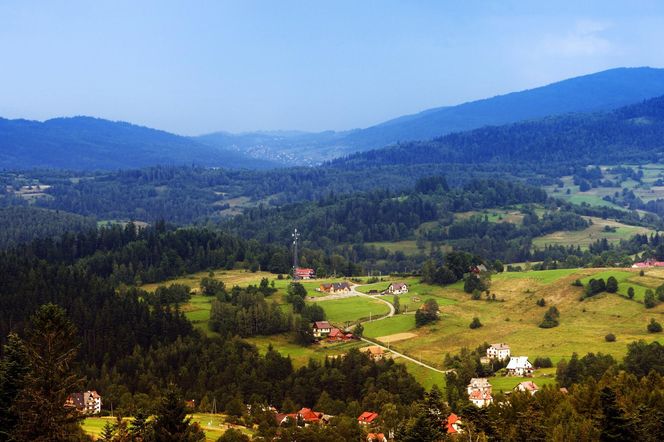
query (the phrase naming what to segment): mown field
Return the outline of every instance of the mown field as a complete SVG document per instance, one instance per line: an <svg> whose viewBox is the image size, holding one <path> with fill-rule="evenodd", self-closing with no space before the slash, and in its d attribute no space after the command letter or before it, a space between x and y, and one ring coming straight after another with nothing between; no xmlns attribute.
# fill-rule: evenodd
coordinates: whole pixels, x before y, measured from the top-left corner
<svg viewBox="0 0 664 442"><path fill-rule="evenodd" d="M198 413L191 414L192 422L198 422L206 434L206 442L214 442L229 428L225 421L226 416L222 414ZM104 427L107 422L115 423L117 418L111 417L91 417L85 419L82 423L83 430L97 439L101 436ZM253 433L246 428L235 425L233 428L238 429L249 436ZM132 418L124 418L129 424Z"/></svg>

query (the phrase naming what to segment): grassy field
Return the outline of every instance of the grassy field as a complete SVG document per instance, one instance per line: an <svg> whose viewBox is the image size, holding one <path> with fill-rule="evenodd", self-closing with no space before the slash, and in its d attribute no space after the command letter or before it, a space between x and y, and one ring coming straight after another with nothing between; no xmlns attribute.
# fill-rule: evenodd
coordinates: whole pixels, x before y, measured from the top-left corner
<svg viewBox="0 0 664 442"><path fill-rule="evenodd" d="M352 348L358 348L368 345L361 341L352 341L344 343L325 343L325 342L307 347L303 347L292 342L290 336L285 334L266 337L254 337L245 339L256 346L263 355L271 345L284 356L289 355L293 362L293 365L297 368L306 365L309 359L314 359L322 362L326 357L342 355L346 353Z"/></svg>
<svg viewBox="0 0 664 442"><path fill-rule="evenodd" d="M415 318L413 314L401 314L382 320L364 324L364 335L371 338L376 338L409 331L415 329Z"/></svg>
<svg viewBox="0 0 664 442"><path fill-rule="evenodd" d="M225 432L228 427L225 421L226 416L222 414L196 413L191 415L193 422L198 422L206 434L206 441L210 442L214 442ZM96 439L100 437L106 422L116 423L116 418L112 417L91 417L85 419L82 423L83 430L87 433L91 435ZM249 436L253 433L244 427L234 426L233 428L238 429ZM124 420L131 422L131 418L124 418Z"/></svg>
<svg viewBox="0 0 664 442"><path fill-rule="evenodd" d="M586 281L592 275L607 277L606 269L567 269L537 272L505 273L493 277L491 291L497 295L498 302L473 301L457 287L428 287L431 293L441 298L452 299L457 303L443 305L441 319L438 323L418 329L404 317L384 320L382 324L368 324L365 328L368 337L385 336L394 333L412 332L416 336L392 344L393 348L414 357L418 357L435 366L441 367L445 352L457 352L463 347L475 348L484 342L506 342L510 344L515 355L546 356L555 361L570 357L573 352L584 354L589 351L608 353L620 358L624 356L628 342L640 339L652 340L654 336L646 332L646 325L651 317L661 318L664 313L664 304L648 311L641 304L616 295L602 294L584 301L579 301L583 289L571 286L571 282L578 278ZM561 313L561 325L553 329L542 329L538 327L547 308L536 307L535 301L543 297L547 304L557 306ZM623 270L610 270L628 282L638 276L638 272ZM474 330L468 328L474 316L479 317L484 326ZM610 332L616 334L618 340L614 343L605 343L604 336Z"/></svg>
<svg viewBox="0 0 664 442"><path fill-rule="evenodd" d="M637 234L650 234L655 232L650 229L642 227L628 225L614 221L593 217L583 217L590 220L594 223L584 230L576 231L564 231L556 232L540 237L533 239L533 247L543 248L547 245L580 246L585 249L590 244L598 240L606 239L611 243L615 243L621 240L628 239ZM605 231L604 226L608 226L616 230L613 232Z"/></svg>
<svg viewBox="0 0 664 442"><path fill-rule="evenodd" d="M322 301L318 303L325 311L328 320L333 324L342 325L348 322L354 322L360 320L368 319L371 317L379 317L389 313L389 307L381 301L361 296L354 297Z"/></svg>
<svg viewBox="0 0 664 442"><path fill-rule="evenodd" d="M455 220L465 220L475 216L481 216L482 218L494 223L506 222L516 224L522 224L525 215L519 210L499 209L487 209L482 211L477 211L459 212L454 215Z"/></svg>
<svg viewBox="0 0 664 442"><path fill-rule="evenodd" d="M390 242L372 242L366 243L366 246L373 246L377 248L383 248L388 251L394 253L399 251L403 253L408 256L410 256L424 253L429 249L430 245L429 241L423 241L424 247L421 249L419 249L415 240L402 240L404 241Z"/></svg>

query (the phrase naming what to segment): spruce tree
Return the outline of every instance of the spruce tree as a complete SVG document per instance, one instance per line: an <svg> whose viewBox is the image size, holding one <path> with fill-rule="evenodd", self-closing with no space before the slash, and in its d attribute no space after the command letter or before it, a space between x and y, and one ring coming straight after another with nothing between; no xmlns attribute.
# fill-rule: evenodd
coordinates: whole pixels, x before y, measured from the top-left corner
<svg viewBox="0 0 664 442"><path fill-rule="evenodd" d="M156 440L163 442L192 442L205 440L205 435L197 425L193 425L191 421L191 417L187 417L187 411L184 402L178 390L175 386L171 385L167 390L158 407L156 413L153 426Z"/></svg>
<svg viewBox="0 0 664 442"><path fill-rule="evenodd" d="M12 407L19 393L23 387L28 370L28 363L27 351L23 342L15 333L10 333L3 349L4 356L0 362L0 441L5 441L9 439L9 435L15 427L17 422L17 417L15 412Z"/></svg>

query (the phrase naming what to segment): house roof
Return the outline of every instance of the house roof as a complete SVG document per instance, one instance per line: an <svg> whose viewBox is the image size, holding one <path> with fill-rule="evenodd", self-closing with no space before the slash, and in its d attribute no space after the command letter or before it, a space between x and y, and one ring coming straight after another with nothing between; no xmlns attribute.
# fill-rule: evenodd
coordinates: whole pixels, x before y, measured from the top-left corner
<svg viewBox="0 0 664 442"><path fill-rule="evenodd" d="M520 390L534 392L539 390L539 388L534 382L530 381L526 381L519 383L515 388L515 390L518 389Z"/></svg>
<svg viewBox="0 0 664 442"><path fill-rule="evenodd" d="M402 282L398 282L396 283L392 283L391 286L394 290L399 290L405 288L407 288L407 284Z"/></svg>
<svg viewBox="0 0 664 442"><path fill-rule="evenodd" d="M378 355L383 354L383 348L379 346L370 346L368 347L362 348L361 351L369 353L373 355Z"/></svg>
<svg viewBox="0 0 664 442"><path fill-rule="evenodd" d="M314 273L314 269L310 268L296 268L295 271L296 274L304 274L306 275Z"/></svg>
<svg viewBox="0 0 664 442"><path fill-rule="evenodd" d="M332 328L328 336L329 337L333 338L334 337L343 336L343 332L337 328Z"/></svg>
<svg viewBox="0 0 664 442"><path fill-rule="evenodd" d="M297 414L304 420L310 422L315 422L319 421L322 417L324 413L313 411L312 409L308 408L302 408Z"/></svg>
<svg viewBox="0 0 664 442"><path fill-rule="evenodd" d="M528 357L526 356L520 356L516 357L511 357L509 362L506 368L509 370L514 369L521 369L532 368L532 364L528 361Z"/></svg>
<svg viewBox="0 0 664 442"><path fill-rule="evenodd" d="M456 414L452 413L448 416L446 423L447 434L451 434L458 433L458 432L455 427L454 429L454 424L460 423L460 419Z"/></svg>
<svg viewBox="0 0 664 442"><path fill-rule="evenodd" d="M491 344L491 346L490 347L495 349L498 350L509 350L510 348L511 347L507 344L505 343L497 343L495 344Z"/></svg>
<svg viewBox="0 0 664 442"><path fill-rule="evenodd" d="M385 440L386 440L384 433L368 433L367 436L367 440L369 441L373 441L377 440L381 442Z"/></svg>
<svg viewBox="0 0 664 442"><path fill-rule="evenodd" d="M469 397L470 400L480 400L489 401L493 398L492 397L491 393L487 391L483 393L480 389L475 389L470 392Z"/></svg>
<svg viewBox="0 0 664 442"><path fill-rule="evenodd" d="M317 321L315 322L314 323L314 328L319 329L331 329L332 327L328 321Z"/></svg>
<svg viewBox="0 0 664 442"><path fill-rule="evenodd" d="M364 411L358 418L358 422L363 423L370 423L374 421L374 420L378 418L379 414L374 412Z"/></svg>

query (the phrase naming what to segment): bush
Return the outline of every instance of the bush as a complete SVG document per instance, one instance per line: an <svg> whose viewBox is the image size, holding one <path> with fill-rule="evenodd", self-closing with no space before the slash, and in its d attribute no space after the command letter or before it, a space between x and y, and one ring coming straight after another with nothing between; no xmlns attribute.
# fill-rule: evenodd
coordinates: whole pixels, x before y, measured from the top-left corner
<svg viewBox="0 0 664 442"><path fill-rule="evenodd" d="M480 321L478 317L474 317L472 321L469 326L471 329L475 329L479 328L483 326Z"/></svg>
<svg viewBox="0 0 664 442"><path fill-rule="evenodd" d="M656 302L655 298L654 293L651 289L647 289L645 293L644 300L644 304L646 308L652 308L656 306Z"/></svg>
<svg viewBox="0 0 664 442"><path fill-rule="evenodd" d="M635 294L634 288L633 287L629 287L627 292L629 299L633 299Z"/></svg>
<svg viewBox="0 0 664 442"><path fill-rule="evenodd" d="M544 314L544 318L542 322L539 326L541 328L551 328L555 327L559 325L559 317L560 315L558 310L554 305Z"/></svg>
<svg viewBox="0 0 664 442"><path fill-rule="evenodd" d="M640 270L639 274L640 276L644 276L645 274L644 270Z"/></svg>
<svg viewBox="0 0 664 442"><path fill-rule="evenodd" d="M545 302L544 298L540 298L536 303L538 306L543 307L546 305L546 300Z"/></svg>
<svg viewBox="0 0 664 442"><path fill-rule="evenodd" d="M616 293L618 289L618 283L616 278L612 276L611 276L607 279L606 286L606 291L610 293Z"/></svg>
<svg viewBox="0 0 664 442"><path fill-rule="evenodd" d="M581 279L577 279L570 285L578 287L582 287L583 285L580 280Z"/></svg>
<svg viewBox="0 0 664 442"><path fill-rule="evenodd" d="M651 319L651 320L647 327L648 332L653 333L657 333L662 332L662 325L654 319Z"/></svg>
<svg viewBox="0 0 664 442"><path fill-rule="evenodd" d="M420 327L428 323L433 322L438 320L439 306L435 299L428 299L421 308L416 311L415 317L416 327Z"/></svg>
<svg viewBox="0 0 664 442"><path fill-rule="evenodd" d="M553 367L553 363L549 357L536 357L533 363L534 367L537 368L548 368Z"/></svg>
<svg viewBox="0 0 664 442"><path fill-rule="evenodd" d="M616 336L612 333L610 333L605 336L605 341L608 342L615 342L616 340Z"/></svg>

